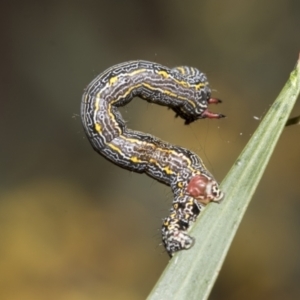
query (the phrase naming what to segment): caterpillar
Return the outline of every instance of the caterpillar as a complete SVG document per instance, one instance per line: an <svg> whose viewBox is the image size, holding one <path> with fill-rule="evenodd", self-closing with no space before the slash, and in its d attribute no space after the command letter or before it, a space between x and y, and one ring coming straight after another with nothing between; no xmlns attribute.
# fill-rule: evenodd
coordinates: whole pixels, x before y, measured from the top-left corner
<svg viewBox="0 0 300 300"><path fill-rule="evenodd" d="M136 131L127 128L118 108L127 104L137 96L149 102L170 108L181 118L188 124L202 118L223 118L224 115L211 112L207 109L208 104L216 104L222 101L211 97L211 91L205 74L192 67L178 67L170 69L159 64L140 60L121 63L111 67L96 77L86 88L83 95L81 105L81 118L85 132L94 150L107 159L118 166L131 171L145 174L171 187L174 197L169 216L163 220L162 231L162 240L166 250L171 258L176 251L192 248L195 239L187 234L188 229L208 202L219 202L224 196L218 184L197 155L187 149L169 144L149 134Z"/></svg>

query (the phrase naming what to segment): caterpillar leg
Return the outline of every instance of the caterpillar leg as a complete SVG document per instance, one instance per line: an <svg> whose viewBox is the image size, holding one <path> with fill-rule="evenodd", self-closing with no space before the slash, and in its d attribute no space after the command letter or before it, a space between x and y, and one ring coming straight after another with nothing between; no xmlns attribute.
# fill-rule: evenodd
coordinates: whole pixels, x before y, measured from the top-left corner
<svg viewBox="0 0 300 300"><path fill-rule="evenodd" d="M162 238L165 248L171 258L174 253L181 250L185 250L189 249L193 246L194 242L194 238L190 237L186 232L188 226L187 222L186 225L179 217L175 215L176 216L171 216L164 219L162 230Z"/></svg>
<svg viewBox="0 0 300 300"><path fill-rule="evenodd" d="M200 212L200 211L203 206L196 200L189 196L185 195L177 198L175 198L171 212L169 217L165 218L163 223L162 230L162 237L164 245L170 257L177 251L190 249L194 243L194 239L186 233L191 223L195 221Z"/></svg>

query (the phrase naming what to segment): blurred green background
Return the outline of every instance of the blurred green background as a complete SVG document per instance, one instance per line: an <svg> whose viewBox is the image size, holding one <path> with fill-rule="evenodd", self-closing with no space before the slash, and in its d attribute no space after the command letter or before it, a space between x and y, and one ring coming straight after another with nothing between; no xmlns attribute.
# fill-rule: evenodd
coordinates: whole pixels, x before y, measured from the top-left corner
<svg viewBox="0 0 300 300"><path fill-rule="evenodd" d="M168 262L168 257L161 245L160 229L162 220L168 213L173 196L170 189L143 175L131 173L113 165L94 152L84 135L79 114L81 97L84 88L96 75L114 64L133 59L154 61L170 67L185 65L197 67L207 74L215 97L223 99L223 105L210 107L212 111L225 113L228 118L220 120L202 120L185 127L168 109L151 105L137 99L121 110L129 127L150 133L164 140L190 149L199 154L217 179L222 180L247 142L287 79L297 59L300 48L300 2L296 0L214 1L145 0L109 1L30 1L1 2L1 75L0 130L1 134L0 179L0 299L62 299L66 300L89 299L145 299ZM213 291L210 299L300 299L300 245L299 230L300 190L299 177L300 155L299 127L292 126L285 129L265 174L242 223ZM291 115L300 115L299 101Z"/></svg>

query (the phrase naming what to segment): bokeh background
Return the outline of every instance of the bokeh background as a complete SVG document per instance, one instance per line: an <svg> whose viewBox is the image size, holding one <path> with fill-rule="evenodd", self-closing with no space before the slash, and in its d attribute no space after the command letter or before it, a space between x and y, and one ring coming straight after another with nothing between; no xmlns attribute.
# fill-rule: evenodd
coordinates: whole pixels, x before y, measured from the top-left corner
<svg viewBox="0 0 300 300"><path fill-rule="evenodd" d="M145 299L168 262L168 257L160 243L160 229L162 220L168 213L172 197L170 189L143 175L131 173L113 165L94 152L84 135L79 114L81 96L84 88L96 75L114 64L133 59L143 59L160 63L167 66L192 65L208 74L214 96L224 100L223 104L210 108L229 117L221 120L202 120L186 127L171 111L137 99L121 110L129 127L150 133L172 143L186 147L198 153L218 180L222 181L286 81L296 62L300 48L300 2L296 0L258 0L248 1L232 0L218 1L214 0L188 1L173 0L81 1L29 1L1 1L1 75L0 125L1 139L0 152L0 298L4 300L19 299L62 299L66 300L89 299ZM300 150L300 126L290 126L285 129L273 156L239 230L210 298L217 299L300 299L300 241L299 234L300 186L299 182ZM292 116L300 115L300 103L293 110Z"/></svg>

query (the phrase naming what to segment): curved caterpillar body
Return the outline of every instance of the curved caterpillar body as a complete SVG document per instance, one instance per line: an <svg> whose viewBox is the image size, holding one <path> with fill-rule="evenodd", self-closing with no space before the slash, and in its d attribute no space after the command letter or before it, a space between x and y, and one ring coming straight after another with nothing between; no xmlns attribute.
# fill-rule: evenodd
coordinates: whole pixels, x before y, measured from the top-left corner
<svg viewBox="0 0 300 300"><path fill-rule="evenodd" d="M187 234L187 230L192 222L194 222L204 206L211 201L218 202L225 196L220 190L218 184L197 155L186 149L162 141L149 134L128 129L117 108L125 105L137 96L149 102L169 107L188 124L198 119L207 118L221 118L225 115L213 113L207 110L208 104L221 102L220 100L210 97L211 93L206 76L197 69L190 67L179 67L172 69L153 63L139 60L126 62L112 67L100 74L88 85L83 95L81 106L81 117L85 132L93 148L100 154L118 166L135 172L144 173L161 182L171 187L174 194L174 198L170 214L163 222L162 231L162 238L166 249L171 257L174 252L184 249L189 249L193 244L194 239Z"/></svg>

